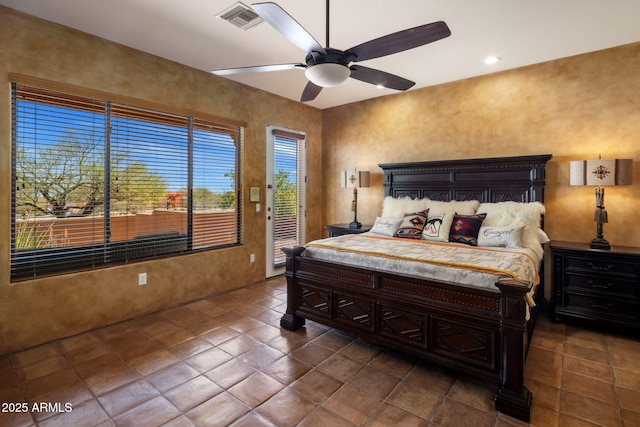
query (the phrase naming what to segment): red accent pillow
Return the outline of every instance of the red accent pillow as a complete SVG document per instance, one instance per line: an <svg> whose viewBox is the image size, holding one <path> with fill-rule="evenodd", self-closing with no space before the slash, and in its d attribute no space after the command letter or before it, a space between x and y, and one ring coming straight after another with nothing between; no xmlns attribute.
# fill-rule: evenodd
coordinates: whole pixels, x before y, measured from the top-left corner
<svg viewBox="0 0 640 427"><path fill-rule="evenodd" d="M479 231L483 221L486 217L486 213L481 214L467 215L455 215L451 227L449 241L467 244L473 246L477 246L477 242Z"/></svg>

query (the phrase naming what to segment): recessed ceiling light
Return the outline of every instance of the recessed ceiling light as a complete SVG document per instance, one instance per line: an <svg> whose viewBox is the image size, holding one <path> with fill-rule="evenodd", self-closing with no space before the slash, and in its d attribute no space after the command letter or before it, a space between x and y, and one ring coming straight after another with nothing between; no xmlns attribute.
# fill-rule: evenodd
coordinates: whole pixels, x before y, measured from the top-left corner
<svg viewBox="0 0 640 427"><path fill-rule="evenodd" d="M490 56L485 58L484 63L488 65L494 64L500 61L501 59L500 57L494 56Z"/></svg>

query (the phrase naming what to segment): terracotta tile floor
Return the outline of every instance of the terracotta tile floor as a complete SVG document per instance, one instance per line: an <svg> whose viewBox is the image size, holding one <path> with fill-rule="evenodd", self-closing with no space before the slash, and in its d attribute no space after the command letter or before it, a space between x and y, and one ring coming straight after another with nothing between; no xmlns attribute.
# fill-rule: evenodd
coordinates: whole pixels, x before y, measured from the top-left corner
<svg viewBox="0 0 640 427"><path fill-rule="evenodd" d="M7 404L27 401L30 408L45 402L37 411L0 413L0 426L211 426L218 425L249 426L507 426L524 424L493 409L494 388L422 363L404 355L374 345L309 321L306 328L294 333L279 328L279 319L285 308L285 283L280 278L12 354L0 356L0 400L3 410L17 409ZM534 393L532 424L542 426L640 426L640 340L563 324L553 324L544 315L540 318L526 366L526 384Z"/></svg>

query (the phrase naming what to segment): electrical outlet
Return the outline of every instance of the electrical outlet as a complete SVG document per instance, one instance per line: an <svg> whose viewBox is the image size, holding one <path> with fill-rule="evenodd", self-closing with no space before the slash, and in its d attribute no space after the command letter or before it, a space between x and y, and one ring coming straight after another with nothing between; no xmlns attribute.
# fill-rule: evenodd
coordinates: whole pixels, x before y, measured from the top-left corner
<svg viewBox="0 0 640 427"><path fill-rule="evenodd" d="M146 272L144 273L139 273L138 278L138 285L141 286L146 285L147 283L147 274Z"/></svg>
<svg viewBox="0 0 640 427"><path fill-rule="evenodd" d="M253 254L250 254L250 261L251 263L255 262L255 254L251 253Z"/></svg>

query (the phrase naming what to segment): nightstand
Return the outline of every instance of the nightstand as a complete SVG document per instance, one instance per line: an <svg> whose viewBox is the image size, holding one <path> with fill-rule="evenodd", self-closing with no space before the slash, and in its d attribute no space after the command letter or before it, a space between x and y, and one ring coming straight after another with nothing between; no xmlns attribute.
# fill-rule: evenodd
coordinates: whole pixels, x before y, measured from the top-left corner
<svg viewBox="0 0 640 427"><path fill-rule="evenodd" d="M353 228L349 228L349 223L340 224L326 225L325 228L330 236L328 237L333 237L342 235L347 234L360 234L368 231L373 227L370 225L362 225L362 227L358 229Z"/></svg>
<svg viewBox="0 0 640 427"><path fill-rule="evenodd" d="M610 250L589 249L589 243L560 242L556 241L550 245L553 256L553 281L554 287L551 311L553 319L557 321L566 317L596 321L602 323L634 328L640 328L640 248L612 246Z"/></svg>

